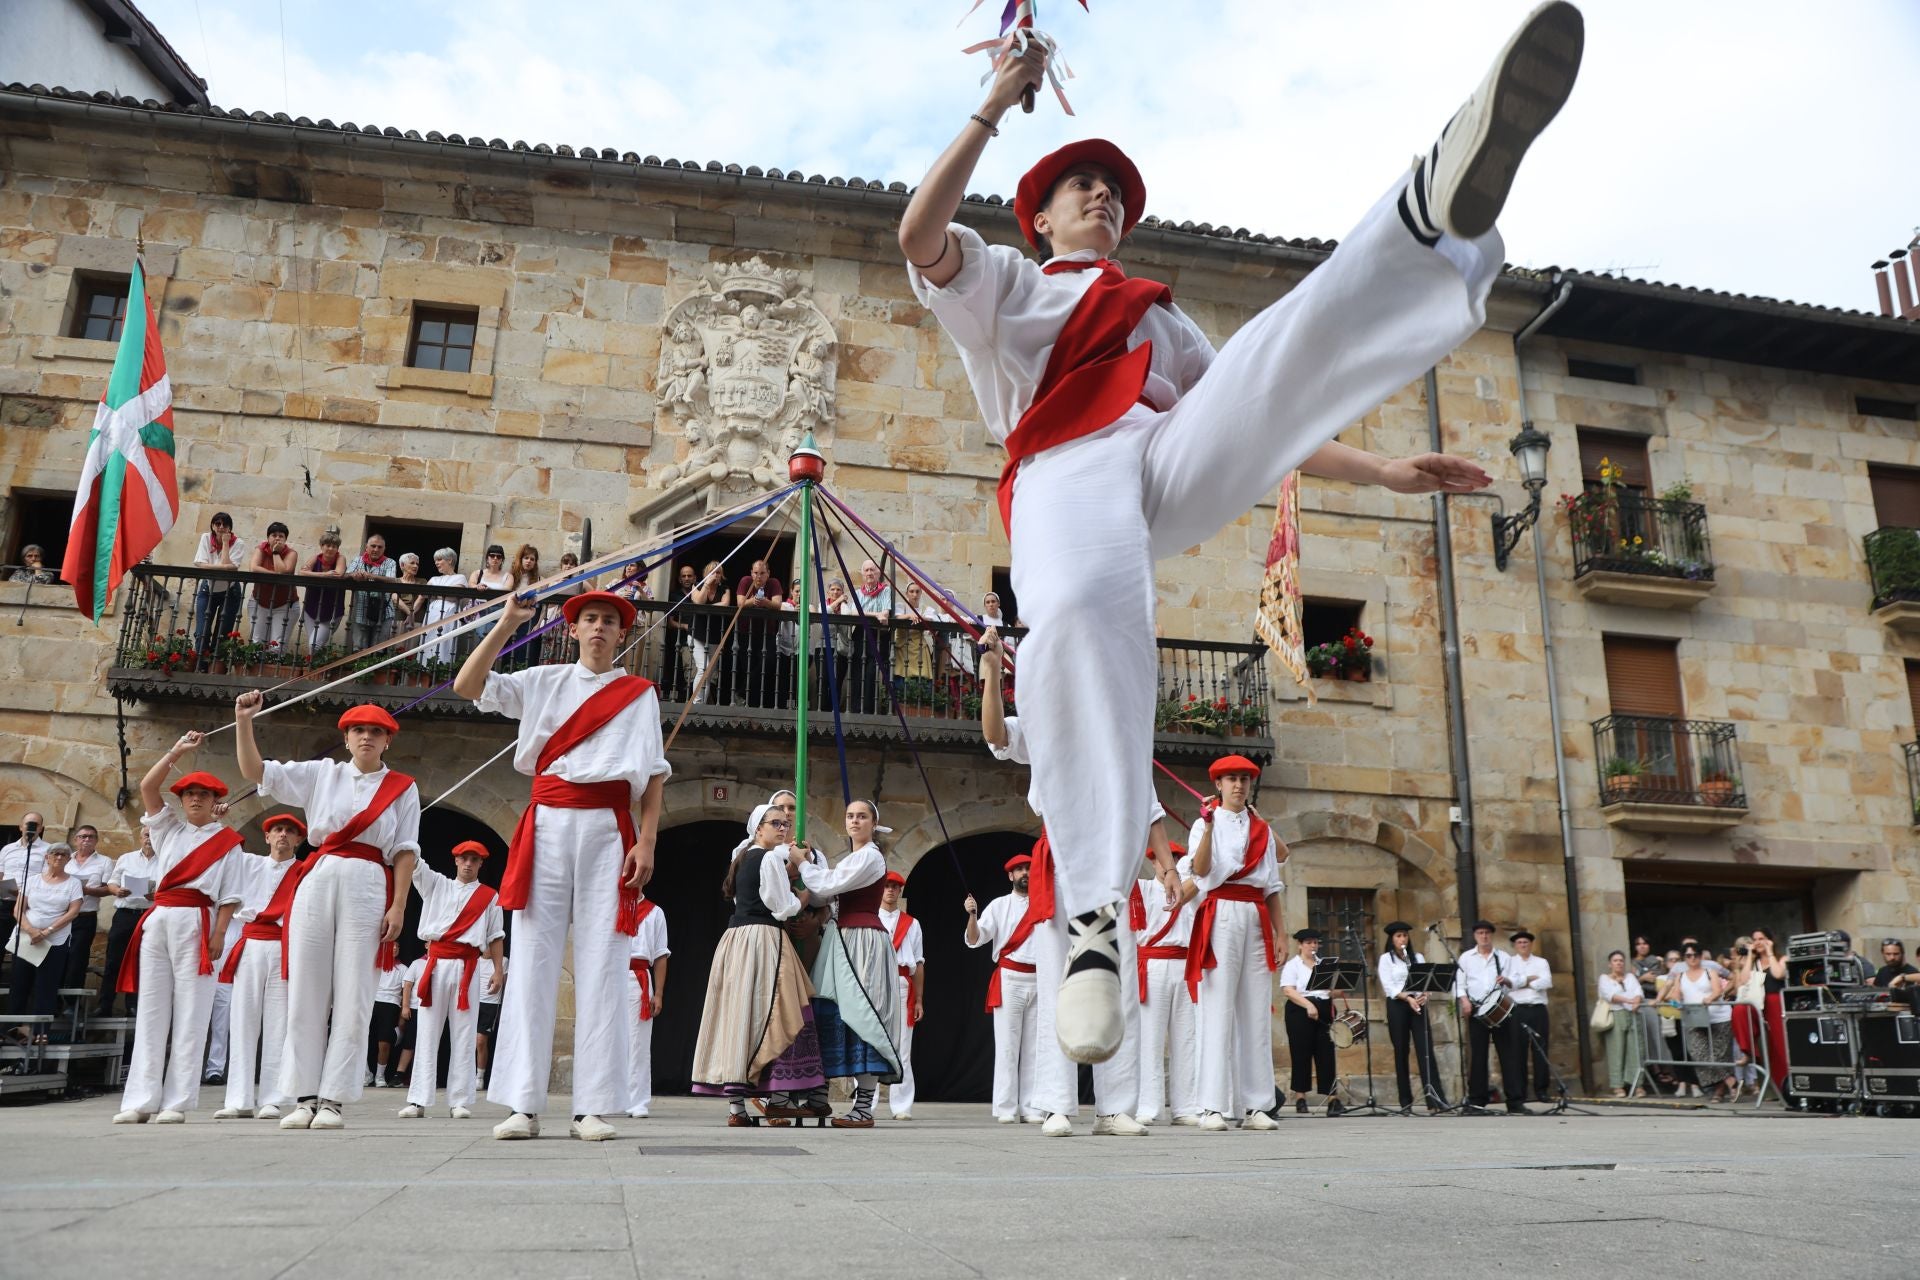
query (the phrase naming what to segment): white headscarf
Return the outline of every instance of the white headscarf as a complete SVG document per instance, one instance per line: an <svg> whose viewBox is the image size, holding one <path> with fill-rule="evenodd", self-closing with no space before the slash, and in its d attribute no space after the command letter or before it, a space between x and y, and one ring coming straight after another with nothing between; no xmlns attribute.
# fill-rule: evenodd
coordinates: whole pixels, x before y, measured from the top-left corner
<svg viewBox="0 0 1920 1280"><path fill-rule="evenodd" d="M878 835L888 835L893 833L893 828L879 824L879 812L877 804L869 799L857 798L853 801L849 801L849 805L854 802L863 803L869 807L875 818L874 832Z"/></svg>

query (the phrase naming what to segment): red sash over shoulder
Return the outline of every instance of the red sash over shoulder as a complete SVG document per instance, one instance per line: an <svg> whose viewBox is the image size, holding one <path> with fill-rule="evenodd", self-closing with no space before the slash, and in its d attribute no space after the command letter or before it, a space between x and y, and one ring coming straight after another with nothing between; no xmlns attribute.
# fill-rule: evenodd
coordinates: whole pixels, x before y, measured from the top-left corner
<svg viewBox="0 0 1920 1280"><path fill-rule="evenodd" d="M632 956L629 961L629 968L639 985L638 1020L643 1023L652 1021L653 983L651 972L652 960ZM652 899L640 902L636 915L636 929L658 906Z"/></svg>
<svg viewBox="0 0 1920 1280"><path fill-rule="evenodd" d="M1014 480L1020 462L1051 447L1094 433L1117 420L1143 398L1153 345L1147 341L1128 351L1127 340L1154 305L1171 304L1171 289L1154 281L1128 279L1116 264L1103 259L1092 262L1052 262L1042 268L1050 274L1068 270L1097 270L1099 275L1069 316L1056 341L1032 403L1004 444L1009 455L998 486L998 501L1003 520L1010 533Z"/></svg>
<svg viewBox="0 0 1920 1280"><path fill-rule="evenodd" d="M905 940L914 922L913 917L902 910L898 915L892 934L892 944L897 955ZM914 1013L911 997L911 992L909 988L905 1010L908 1026L915 1026L918 1020ZM912 966L898 965L897 970L900 977L910 983L913 970Z"/></svg>
<svg viewBox="0 0 1920 1280"><path fill-rule="evenodd" d="M463 1011L470 1008L469 993L480 953L479 947L460 941L472 929L495 899L496 893L490 886L478 885L439 939L429 942L421 977L417 986L419 1003L423 1007L432 1007L432 979L437 962L442 959L461 961L463 968L456 1007Z"/></svg>
<svg viewBox="0 0 1920 1280"><path fill-rule="evenodd" d="M1001 975L1003 970L1022 973L1035 972L1035 966L1007 958L1027 941L1039 924L1051 920L1054 913L1054 887L1050 840L1044 831L1032 849L1028 888L1028 908L997 953L995 967L990 977L985 1008L990 1011L1002 1004Z"/></svg>
<svg viewBox="0 0 1920 1280"><path fill-rule="evenodd" d="M1178 922L1187 904L1178 902L1159 930L1143 941L1136 950L1139 997L1141 1003L1147 1003L1149 994L1148 965L1149 960L1185 960L1190 953L1187 947L1164 944L1163 940ZM1140 902L1141 918L1136 928L1145 928L1144 903ZM1137 881L1134 891L1136 902L1140 892Z"/></svg>
<svg viewBox="0 0 1920 1280"><path fill-rule="evenodd" d="M1251 815L1247 853L1242 865L1226 882L1207 892L1196 916L1187 953L1185 977L1190 997L1197 1001L1199 986L1205 970L1217 967L1217 960L1212 949L1211 936L1219 903L1223 901L1245 901L1255 904L1259 915L1267 969L1271 971L1278 968L1273 942L1271 914L1265 900L1266 895L1257 888L1240 882L1257 869L1271 842L1271 828L1264 819L1255 813Z"/></svg>
<svg viewBox="0 0 1920 1280"><path fill-rule="evenodd" d="M384 870L387 888L386 909L391 911L394 895L393 873L382 850L357 839L408 790L416 785L413 777L389 769L366 807L328 837L306 859L287 871L261 916L281 922L281 970L283 979L288 975L288 949L287 934L291 927L292 909L301 882L316 868L322 859L331 856L371 862ZM395 944L378 939L375 949L375 967L383 972L391 971L396 963Z"/></svg>
<svg viewBox="0 0 1920 1280"><path fill-rule="evenodd" d="M504 910L524 910L530 893L535 849L537 807L614 810L622 842L619 899L615 925L616 931L629 937L637 933L640 917L639 890L624 885L624 856L638 840L631 816L631 786L623 780L578 785L544 773L554 762L600 730L654 686L644 678L625 674L590 695L551 736L538 755L530 804L522 814L511 841L498 897Z"/></svg>
<svg viewBox="0 0 1920 1280"><path fill-rule="evenodd" d="M185 886L208 872L224 857L244 842L241 832L223 826L220 831L194 848L163 877L153 896L153 904L139 917L128 940L129 963L122 963L116 986L120 993L137 994L140 963L140 948L146 923L154 910L161 907L197 907L201 916L199 974L211 976L214 972L210 947L212 899L200 890Z"/></svg>

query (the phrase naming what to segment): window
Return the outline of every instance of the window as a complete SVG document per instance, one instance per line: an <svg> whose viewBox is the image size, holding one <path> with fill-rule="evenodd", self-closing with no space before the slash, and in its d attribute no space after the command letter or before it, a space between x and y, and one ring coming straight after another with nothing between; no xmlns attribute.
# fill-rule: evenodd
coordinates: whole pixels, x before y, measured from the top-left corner
<svg viewBox="0 0 1920 1280"><path fill-rule="evenodd" d="M458 524L371 517L366 522L361 542L377 534L385 539L388 554L396 559L404 553L411 552L420 556L420 574L425 578L432 578L437 572L433 558L434 552L443 547L450 547L458 554L461 549L462 526ZM481 565L460 563L459 572L470 573ZM543 569L547 566L543 550Z"/></svg>
<svg viewBox="0 0 1920 1280"><path fill-rule="evenodd" d="M1685 716L1675 640L1607 636L1602 639L1611 710L1614 714L1679 718Z"/></svg>
<svg viewBox="0 0 1920 1280"><path fill-rule="evenodd" d="M1920 470L1887 466L1869 465L1869 478L1879 528L1920 528Z"/></svg>
<svg viewBox="0 0 1920 1280"><path fill-rule="evenodd" d="M1645 495L1651 491L1650 471L1645 437L1635 435L1580 428L1577 433L1584 486L1588 491L1601 487L1602 461L1609 463L1619 471L1618 485L1630 493Z"/></svg>
<svg viewBox="0 0 1920 1280"><path fill-rule="evenodd" d="M408 362L410 367L461 373L470 372L477 327L477 309L416 306Z"/></svg>
<svg viewBox="0 0 1920 1280"><path fill-rule="evenodd" d="M1350 629L1360 628L1363 609L1362 603L1308 597L1302 600L1302 622L1304 645L1308 650L1322 644L1338 644Z"/></svg>
<svg viewBox="0 0 1920 1280"><path fill-rule="evenodd" d="M1920 421L1920 403L1856 395L1856 413L1866 416L1876 416L1908 421Z"/></svg>
<svg viewBox="0 0 1920 1280"><path fill-rule="evenodd" d="M1567 361L1568 376L1573 377L1631 385L1638 385L1638 370L1632 366L1569 357Z"/></svg>
<svg viewBox="0 0 1920 1280"><path fill-rule="evenodd" d="M1308 892L1308 925L1324 934L1320 955L1324 959L1338 955L1348 960L1363 959L1374 931L1374 891L1365 889L1323 889L1309 887ZM1345 954L1357 946L1360 950L1352 955Z"/></svg>
<svg viewBox="0 0 1920 1280"><path fill-rule="evenodd" d="M1910 705L1915 729L1914 740L1920 740L1920 661L1910 660L1905 661L1905 668Z"/></svg>
<svg viewBox="0 0 1920 1280"><path fill-rule="evenodd" d="M124 327L131 283L130 276L90 272L76 272L73 279L73 307L68 336L99 341L118 341Z"/></svg>
<svg viewBox="0 0 1920 1280"><path fill-rule="evenodd" d="M43 549L42 564L58 573L63 563L73 511L74 495L15 489L10 495L6 510L6 534L3 564L17 566L23 562L21 553L26 546L37 545Z"/></svg>
<svg viewBox="0 0 1920 1280"><path fill-rule="evenodd" d="M1016 624L1019 618L1017 599L1011 585L1010 568L997 566L991 570L991 590L1000 597L1001 613L1010 626ZM962 601L976 608L979 602Z"/></svg>

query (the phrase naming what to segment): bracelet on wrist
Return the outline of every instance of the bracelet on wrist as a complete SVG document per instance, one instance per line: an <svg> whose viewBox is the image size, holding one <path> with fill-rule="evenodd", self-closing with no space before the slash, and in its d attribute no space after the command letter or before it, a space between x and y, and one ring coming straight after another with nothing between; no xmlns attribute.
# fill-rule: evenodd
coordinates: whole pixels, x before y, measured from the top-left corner
<svg viewBox="0 0 1920 1280"><path fill-rule="evenodd" d="M971 121L980 125L988 130L991 137L999 137L1000 131L994 123L979 113L973 113L968 117Z"/></svg>

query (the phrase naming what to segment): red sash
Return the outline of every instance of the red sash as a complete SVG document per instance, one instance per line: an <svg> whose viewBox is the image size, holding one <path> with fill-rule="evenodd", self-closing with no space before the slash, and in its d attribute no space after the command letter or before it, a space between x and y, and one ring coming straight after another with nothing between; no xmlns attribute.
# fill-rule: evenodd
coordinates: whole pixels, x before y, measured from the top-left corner
<svg viewBox="0 0 1920 1280"><path fill-rule="evenodd" d="M897 954L914 922L914 918L902 911L898 916L892 935L892 944ZM913 966L897 965L898 975L909 984L905 1013L908 1027L916 1025L918 1020L914 1013L911 997L911 981Z"/></svg>
<svg viewBox="0 0 1920 1280"><path fill-rule="evenodd" d="M440 939L429 942L422 974L417 987L419 1004L423 1007L432 1007L432 979L437 960L460 960L463 965L457 1008L463 1011L470 1008L469 993L480 952L479 947L457 941L468 934L497 896L492 888L481 884L470 895Z"/></svg>
<svg viewBox="0 0 1920 1280"><path fill-rule="evenodd" d="M223 826L219 832L205 840L186 855L163 877L153 896L153 904L139 917L128 940L128 951L133 963L122 963L116 986L117 992L131 994L138 993L140 947L146 922L157 907L196 907L200 913L200 958L197 972L205 976L214 974L210 945L212 899L202 891L184 886L208 872L231 851L241 845L243 838L240 832Z"/></svg>
<svg viewBox="0 0 1920 1280"><path fill-rule="evenodd" d="M614 810L622 841L619 898L615 929L626 937L636 934L640 920L639 891L624 885L624 856L638 840L631 816L631 786L623 780L578 785L544 774L551 764L605 726L653 686L646 678L623 674L588 697L549 738L537 757L530 804L523 812L510 844L498 898L504 910L525 910L530 893L535 849L536 811L539 806L582 809L603 808Z"/></svg>
<svg viewBox="0 0 1920 1280"><path fill-rule="evenodd" d="M391 910L394 896L393 873L381 849L357 840L402 795L416 783L413 777L388 769L367 806L331 835L307 858L286 872L261 915L281 922L281 971L283 979L288 976L288 940L292 909L300 885L324 857L335 856L367 861L381 867L387 880L387 910ZM375 944L375 967L382 972L392 971L396 958L395 944L381 940Z"/></svg>
<svg viewBox="0 0 1920 1280"><path fill-rule="evenodd" d="M1191 999L1197 1001L1199 985L1205 970L1218 967L1212 947L1211 934L1220 901L1243 901L1255 904L1259 915L1267 968L1272 971L1278 967L1273 945L1271 915L1263 892L1252 886L1238 883L1255 870L1265 855L1271 840L1270 825L1257 814L1252 814L1250 824L1247 854L1242 866L1220 886L1208 891L1194 922L1186 962L1185 977Z"/></svg>
<svg viewBox="0 0 1920 1280"><path fill-rule="evenodd" d="M1034 400L1004 444L1009 456L998 485L998 501L1004 524L1010 532L1014 481L1020 461L1046 449L1091 434L1111 424L1141 400L1151 361L1152 343L1147 341L1128 351L1127 340L1154 304L1171 304L1171 290L1161 283L1127 278L1116 264L1104 259L1093 262L1053 262L1043 269L1050 274L1068 270L1098 270L1099 276L1077 303L1056 340Z"/></svg>
<svg viewBox="0 0 1920 1280"><path fill-rule="evenodd" d="M996 955L995 968L990 976L985 1007L990 1011L1001 1006L1001 970L1025 973L1034 971L1034 966L1005 958L1025 944L1038 925L1052 919L1054 912L1054 884L1050 842L1044 831L1033 847L1029 875L1028 908Z"/></svg>
<svg viewBox="0 0 1920 1280"><path fill-rule="evenodd" d="M243 923L240 938L228 953L218 976L218 983L231 984L234 980L247 942L251 940L279 942L283 937L282 925L277 921L258 919Z"/></svg>
<svg viewBox="0 0 1920 1280"><path fill-rule="evenodd" d="M1186 904L1178 903L1159 930L1136 948L1140 1003L1145 1004L1148 1000L1148 961L1153 960L1187 959L1189 948L1176 945L1163 945L1162 941L1178 922ZM1135 890L1138 894L1137 881Z"/></svg>
<svg viewBox="0 0 1920 1280"><path fill-rule="evenodd" d="M653 991L651 973L651 961L633 956L629 962L629 967L639 984L640 991L638 1016L640 1022L649 1022L652 1018L652 999Z"/></svg>

